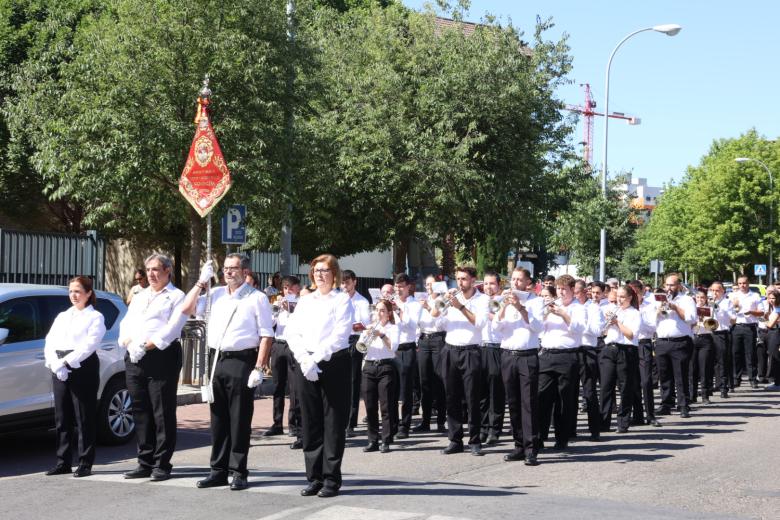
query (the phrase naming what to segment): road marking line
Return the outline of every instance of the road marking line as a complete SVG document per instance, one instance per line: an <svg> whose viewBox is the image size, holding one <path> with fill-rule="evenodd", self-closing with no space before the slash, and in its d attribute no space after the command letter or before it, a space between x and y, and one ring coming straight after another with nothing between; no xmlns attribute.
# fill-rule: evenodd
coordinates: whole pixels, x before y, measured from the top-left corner
<svg viewBox="0 0 780 520"><path fill-rule="evenodd" d="M285 510L263 517L257 520L278 520L285 517L301 512L305 511L309 508L303 507L298 507Z"/></svg>
<svg viewBox="0 0 780 520"><path fill-rule="evenodd" d="M331 506L305 517L305 520L330 520L337 518L340 520L406 520L411 519L420 518L424 515L420 513L412 513L397 511L391 511L363 508L343 506Z"/></svg>

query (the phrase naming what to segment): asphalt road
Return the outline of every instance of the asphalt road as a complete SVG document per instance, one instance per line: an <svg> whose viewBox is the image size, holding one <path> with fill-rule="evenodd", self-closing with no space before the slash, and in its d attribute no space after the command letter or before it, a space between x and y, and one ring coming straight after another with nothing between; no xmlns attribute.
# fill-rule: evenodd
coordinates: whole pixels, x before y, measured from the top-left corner
<svg viewBox="0 0 780 520"><path fill-rule="evenodd" d="M47 431L0 437L0 518L117 519L129 518L226 519L451 520L536 517L541 518L780 518L780 487L778 483L780 394L743 389L726 401L715 397L712 405L695 407L691 419L665 416L663 428L638 427L623 435L605 434L603 443L574 442L567 453L542 451L539 466L531 468L501 460L512 447L505 439L481 458L463 454L444 456L437 451L447 445L445 437L435 434L418 435L398 442L390 454L362 453L365 437L350 438L344 460L344 486L338 498L299 497L298 490L305 486L302 452L288 449L289 437L259 438L261 432L270 422L270 399L257 400L254 423L257 427L250 454L250 489L236 493L224 488L199 490L193 484L208 473L209 441L206 405L193 405L179 408L180 430L173 479L160 483L122 480L121 473L134 467L134 446L99 447L93 476L79 480L66 476L46 477L41 473L54 464L54 436ZM581 416L580 436L588 436Z"/></svg>

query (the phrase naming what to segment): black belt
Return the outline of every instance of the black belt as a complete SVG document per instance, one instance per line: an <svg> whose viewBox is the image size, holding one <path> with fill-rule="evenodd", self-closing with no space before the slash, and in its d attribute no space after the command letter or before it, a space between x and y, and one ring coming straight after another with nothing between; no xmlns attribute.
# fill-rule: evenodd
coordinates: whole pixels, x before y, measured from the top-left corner
<svg viewBox="0 0 780 520"><path fill-rule="evenodd" d="M420 339L427 339L437 337L441 337L445 336L445 332L443 331L439 331L441 332L425 333L421 333L420 335Z"/></svg>
<svg viewBox="0 0 780 520"><path fill-rule="evenodd" d="M713 331L713 334L718 335L726 335L730 332L727 330L719 330L717 331Z"/></svg>
<svg viewBox="0 0 780 520"><path fill-rule="evenodd" d="M529 356L534 355L534 356L538 355L538 351L537 347L532 349L512 350L506 349L502 349L502 353L507 355L514 356Z"/></svg>
<svg viewBox="0 0 780 520"><path fill-rule="evenodd" d="M385 365L390 365L394 363L393 359L387 358L389 359L371 360L365 360L365 364L368 365L380 366Z"/></svg>
<svg viewBox="0 0 780 520"><path fill-rule="evenodd" d="M482 344L483 347L488 348L500 348L501 344L499 343L488 343L486 342Z"/></svg>
<svg viewBox="0 0 780 520"><path fill-rule="evenodd" d="M695 334L696 337L708 336L710 337L712 336L712 332L708 332L710 333L705 333Z"/></svg>
<svg viewBox="0 0 780 520"><path fill-rule="evenodd" d="M584 346L580 347L584 350L597 351L599 351L604 347L598 346L582 345Z"/></svg>
<svg viewBox="0 0 780 520"><path fill-rule="evenodd" d="M475 350L480 348L479 345L475 344L465 345L461 346L448 344L449 343L445 343L445 346L449 347L456 350Z"/></svg>
<svg viewBox="0 0 780 520"><path fill-rule="evenodd" d="M413 342L406 342L408 343L403 343L399 344L397 351L401 352L411 350L416 348L416 344Z"/></svg>
<svg viewBox="0 0 780 520"><path fill-rule="evenodd" d="M58 358L59 359L60 359L73 352L73 350L56 350L55 352Z"/></svg>
<svg viewBox="0 0 780 520"><path fill-rule="evenodd" d="M627 348L634 347L634 345L628 344L611 343L606 345L607 347L612 346L624 348Z"/></svg>
<svg viewBox="0 0 780 520"><path fill-rule="evenodd" d="M755 328L757 327L757 324L753 323L739 323L735 324L735 327L740 327L740 326L744 327Z"/></svg>
<svg viewBox="0 0 780 520"><path fill-rule="evenodd" d="M256 360L258 352L258 347L233 351L226 351L220 350L218 360L221 361L225 359L247 359Z"/></svg>
<svg viewBox="0 0 780 520"><path fill-rule="evenodd" d="M681 337L664 338L660 338L659 336L658 341L664 340L663 341L677 342L681 342L686 341L690 339L688 336L679 336Z"/></svg>
<svg viewBox="0 0 780 520"><path fill-rule="evenodd" d="M576 348L560 348L554 349L546 348L542 348L541 351L542 354L549 353L555 354L566 353L577 353L582 350L578 347Z"/></svg>

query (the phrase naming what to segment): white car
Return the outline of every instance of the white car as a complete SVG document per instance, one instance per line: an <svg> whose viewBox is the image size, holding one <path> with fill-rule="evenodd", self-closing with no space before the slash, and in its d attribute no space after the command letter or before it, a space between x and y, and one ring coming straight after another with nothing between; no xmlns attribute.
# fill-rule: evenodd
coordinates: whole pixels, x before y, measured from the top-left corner
<svg viewBox="0 0 780 520"><path fill-rule="evenodd" d="M37 427L54 428L54 407L51 372L44 364L44 349L45 337L57 315L71 306L66 287L24 284L0 284L0 433L24 430ZM96 309L103 314L107 331L97 352L100 363L100 377L97 427L98 439L105 444L121 444L133 438L135 427L132 412L132 405L125 381L124 349L118 347L119 324L127 309L123 300L118 295L96 290Z"/></svg>

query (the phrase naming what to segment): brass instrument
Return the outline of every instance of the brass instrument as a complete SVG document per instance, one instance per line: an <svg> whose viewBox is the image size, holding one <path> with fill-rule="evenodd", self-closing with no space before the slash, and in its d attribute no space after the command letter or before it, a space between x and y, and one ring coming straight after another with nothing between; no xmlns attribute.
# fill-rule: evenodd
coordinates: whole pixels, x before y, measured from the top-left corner
<svg viewBox="0 0 780 520"><path fill-rule="evenodd" d="M606 335L609 328L613 326L612 321L612 320L616 318L617 314L617 310L609 310L605 315L606 324L605 325L602 331L602 336Z"/></svg>
<svg viewBox="0 0 780 520"><path fill-rule="evenodd" d="M655 292L654 295L656 301L661 302L658 309L658 313L663 316L667 316L669 312L669 301L670 293Z"/></svg>
<svg viewBox="0 0 780 520"><path fill-rule="evenodd" d="M372 324L364 341L358 341L355 346L357 351L362 354L366 354L370 345L379 334L378 328L379 322L378 321Z"/></svg>
<svg viewBox="0 0 780 520"><path fill-rule="evenodd" d="M699 325L705 329L709 331L716 331L719 325L717 320L714 316L714 307L710 306L705 307L697 307L697 314L699 318Z"/></svg>
<svg viewBox="0 0 780 520"><path fill-rule="evenodd" d="M492 297L489 303L489 312L494 314L501 311L505 306L510 305L508 296L500 296ZM516 290L511 290L511 294L520 304L525 304L528 298L528 292Z"/></svg>
<svg viewBox="0 0 780 520"><path fill-rule="evenodd" d="M452 300L448 299L445 299L444 295L441 295L434 300L434 304L436 308L440 313L444 313L452 304ZM450 290L448 294L452 294L453 298L456 298L463 292L459 289L455 290Z"/></svg>
<svg viewBox="0 0 780 520"><path fill-rule="evenodd" d="M562 300L556 299L550 302L545 302L545 305L543 311L543 318L546 319L552 311L552 307L559 306Z"/></svg>

